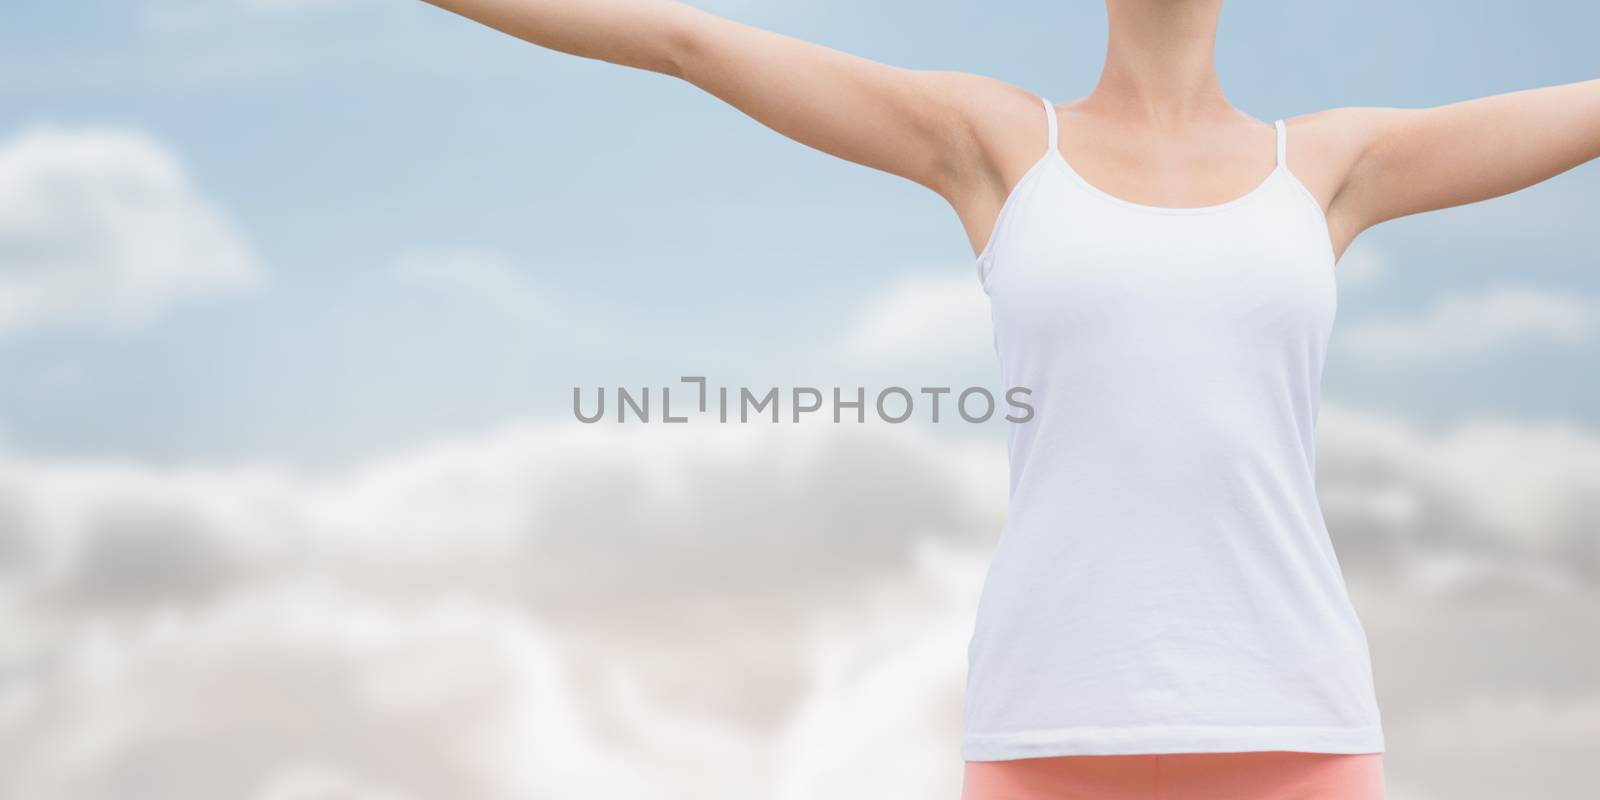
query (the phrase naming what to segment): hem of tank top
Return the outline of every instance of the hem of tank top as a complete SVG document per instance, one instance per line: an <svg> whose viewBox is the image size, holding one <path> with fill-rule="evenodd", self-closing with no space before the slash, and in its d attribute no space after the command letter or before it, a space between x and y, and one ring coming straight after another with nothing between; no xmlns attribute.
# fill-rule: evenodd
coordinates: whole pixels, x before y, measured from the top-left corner
<svg viewBox="0 0 1600 800"><path fill-rule="evenodd" d="M1072 755L1104 755L1190 752L1194 753L1284 751L1347 754L1383 753L1387 750L1382 724L1351 727L1286 726L1151 726L1127 728L1101 727L1049 729L1001 734L963 734L960 748L963 759L972 762Z"/></svg>

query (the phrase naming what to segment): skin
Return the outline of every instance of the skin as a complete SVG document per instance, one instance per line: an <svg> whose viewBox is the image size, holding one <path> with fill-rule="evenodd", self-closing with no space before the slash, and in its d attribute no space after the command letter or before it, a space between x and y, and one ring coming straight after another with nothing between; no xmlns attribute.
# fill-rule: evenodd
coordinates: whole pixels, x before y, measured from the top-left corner
<svg viewBox="0 0 1600 800"><path fill-rule="evenodd" d="M672 0L426 0L435 5L537 45L570 54L670 75L692 83L788 138L843 159L906 178L938 193L956 210L975 254L982 250L1008 192L1044 151L1043 119L1036 95L996 79L966 73L898 68L718 17ZM1486 200L1526 188L1600 156L1600 79L1511 92L1428 108L1341 107L1288 119L1290 168L1310 190L1324 210L1336 258L1365 230L1389 219ZM1273 127L1232 107L1222 91L1213 59L1222 0L1107 0L1109 39L1102 75L1092 93L1060 106L1063 155L1086 180L1112 195L1147 205L1187 207L1222 203L1249 191L1273 169Z"/></svg>

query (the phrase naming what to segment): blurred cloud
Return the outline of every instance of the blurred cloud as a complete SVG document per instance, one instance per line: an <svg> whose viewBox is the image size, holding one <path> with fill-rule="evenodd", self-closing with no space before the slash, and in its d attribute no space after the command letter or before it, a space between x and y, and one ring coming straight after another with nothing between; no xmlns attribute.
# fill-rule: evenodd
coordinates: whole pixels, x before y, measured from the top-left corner
<svg viewBox="0 0 1600 800"><path fill-rule="evenodd" d="M1592 345L1600 332L1600 301L1566 291L1511 286L1487 290L1476 295L1456 294L1438 297L1430 308L1413 317L1360 323L1341 333L1335 345L1359 353L1363 359L1405 364L1427 360L1467 358L1508 351L1522 347L1555 346L1570 347Z"/></svg>
<svg viewBox="0 0 1600 800"><path fill-rule="evenodd" d="M641 598L687 602L695 592L710 596L749 595L742 612L767 613L763 606L807 609L831 593L905 564L912 540L961 540L1002 512L1005 461L993 445L942 445L889 425L837 426L824 422L747 427L702 421L685 425L521 424L481 438L442 442L396 455L336 477L312 480L269 466L164 471L116 463L0 461L0 498L11 498L12 516L32 521L16 548L49 548L51 590L81 600L90 585L200 586L228 571L279 571L305 565L400 576L462 579L481 590L492 573L500 590L602 618ZM170 570L163 579L149 580L150 569Z"/></svg>
<svg viewBox="0 0 1600 800"><path fill-rule="evenodd" d="M0 586L0 795L47 798L353 797L780 798L953 797L960 778L957 745L965 640L1006 495L1003 451L993 444L952 442L903 426L814 423L744 426L695 421L682 425L527 424L396 453L356 469L318 476L266 464L181 469L0 454L0 519L8 530ZM1324 408L1319 466L1328 522L1373 642L1396 771L1476 742L1496 743L1501 758L1554 759L1592 734L1600 688L1600 572L1595 566L1600 437L1576 427L1484 423L1428 435L1395 420ZM1460 791L1431 795L1400 779L1406 797L1494 798L1462 778ZM1552 751L1525 749L1515 731L1539 731Z"/></svg>
<svg viewBox="0 0 1600 800"><path fill-rule="evenodd" d="M402 282L420 288L440 291L521 320L530 321L555 321L555 310L525 276L512 267L507 260L495 254L481 251L454 251L411 255L402 258L395 267L394 276Z"/></svg>
<svg viewBox="0 0 1600 800"><path fill-rule="evenodd" d="M1336 274L1340 287L1360 287L1380 281L1387 271L1387 260L1380 246L1374 244L1368 239L1357 238L1348 248L1338 261L1336 267Z"/></svg>
<svg viewBox="0 0 1600 800"><path fill-rule="evenodd" d="M862 313L845 350L858 358L876 360L896 359L910 361L937 359L947 361L957 357L992 358L993 329L988 297L979 290L976 277L964 273L953 277L906 277L893 284Z"/></svg>
<svg viewBox="0 0 1600 800"><path fill-rule="evenodd" d="M0 622L17 634L0 647L0 696L13 698L0 720L0 794L36 797L771 797L770 785L835 785L839 759L864 767L859 750L837 747L832 725L873 718L878 740L918 734L916 714L876 719L872 707L835 699L896 685L908 704L934 686L949 699L960 667L960 609L980 561L969 557L924 582L929 546L954 547L992 530L1004 484L997 452L945 448L893 427L847 433L835 426L594 428L533 425L405 453L339 477L315 480L271 468L161 470L128 465L0 460L0 492L17 499L22 541L47 550L2 584ZM953 742L927 736L915 762L954 768ZM917 651L944 657L879 663L909 639ZM895 603L897 573L922 600ZM851 633L870 617L878 633L869 641ZM808 754L804 764L783 765L789 748ZM950 705L922 709L948 724ZM966 591L939 590L964 573ZM830 696L807 701L821 684Z"/></svg>
<svg viewBox="0 0 1600 800"><path fill-rule="evenodd" d="M1514 575L1517 562L1530 559L1560 572L1579 571L1592 583L1600 581L1600 436L1570 423L1516 423L1499 420L1470 421L1442 433L1425 433L1403 422L1337 408L1323 409L1319 445L1319 493L1331 521L1351 523L1334 529L1356 558L1418 566L1429 562L1422 556L1470 553L1495 560L1491 574Z"/></svg>
<svg viewBox="0 0 1600 800"><path fill-rule="evenodd" d="M4 732L6 796L86 798L275 797L504 797L565 796L586 777L593 791L573 797L603 797L605 791L643 788L620 759L599 760L607 749L588 735L580 712L570 705L572 688L551 642L508 613L467 600L442 599L412 610L385 607L326 585L288 581L270 588L238 592L216 605L110 631L81 628L55 646L59 667L45 692L31 696L29 720Z"/></svg>
<svg viewBox="0 0 1600 800"><path fill-rule="evenodd" d="M247 289L260 283L263 274L246 244L221 211L198 194L181 164L166 148L138 130L122 128L69 128L40 123L0 143L0 334L41 325L67 323L124 328L147 322L172 306L210 295Z"/></svg>

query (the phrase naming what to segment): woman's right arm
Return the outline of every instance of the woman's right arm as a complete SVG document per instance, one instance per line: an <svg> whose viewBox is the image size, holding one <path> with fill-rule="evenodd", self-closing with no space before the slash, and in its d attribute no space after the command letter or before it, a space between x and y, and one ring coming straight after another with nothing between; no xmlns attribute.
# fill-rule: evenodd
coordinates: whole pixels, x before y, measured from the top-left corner
<svg viewBox="0 0 1600 800"><path fill-rule="evenodd" d="M433 4L529 42L566 53L675 76L692 83L781 134L820 151L905 178L936 191L954 205L975 238L986 208L1004 192L1002 172L1015 172L994 155L1017 128L1036 135L1024 140L1023 151L1042 138L1037 99L1001 81L963 73L896 68L801 40L724 19L672 0L425 0Z"/></svg>

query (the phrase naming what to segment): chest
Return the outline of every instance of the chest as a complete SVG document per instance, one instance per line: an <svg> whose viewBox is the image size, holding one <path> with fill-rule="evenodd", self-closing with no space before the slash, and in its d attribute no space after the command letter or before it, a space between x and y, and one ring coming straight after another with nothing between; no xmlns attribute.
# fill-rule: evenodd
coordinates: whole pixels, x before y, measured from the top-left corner
<svg viewBox="0 0 1600 800"><path fill-rule="evenodd" d="M1236 342L1243 345L1274 339L1325 339L1337 311L1332 252L1322 223L1289 186L1268 186L1237 203L1202 210L1166 209L1119 203L1073 191L1070 185L1041 182L1012 209L989 260L985 280L999 339L1011 342L1029 339L1127 341L1131 336L1153 342L1165 339L1180 347L1185 341Z"/></svg>

